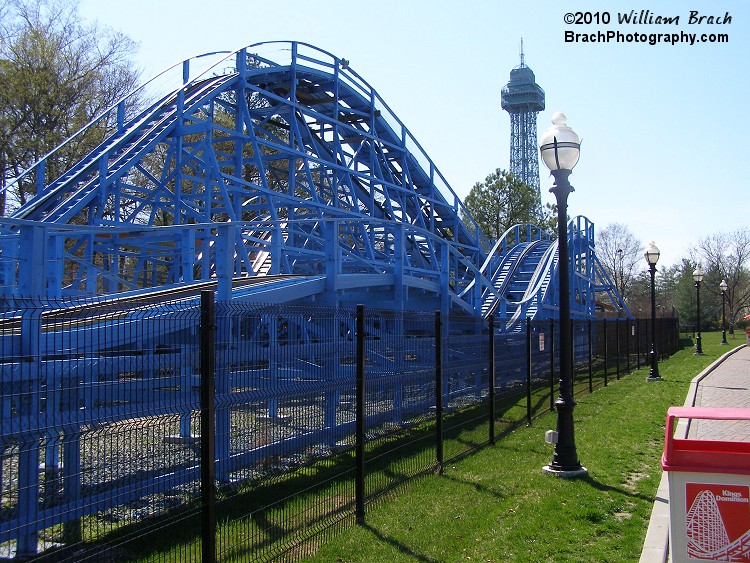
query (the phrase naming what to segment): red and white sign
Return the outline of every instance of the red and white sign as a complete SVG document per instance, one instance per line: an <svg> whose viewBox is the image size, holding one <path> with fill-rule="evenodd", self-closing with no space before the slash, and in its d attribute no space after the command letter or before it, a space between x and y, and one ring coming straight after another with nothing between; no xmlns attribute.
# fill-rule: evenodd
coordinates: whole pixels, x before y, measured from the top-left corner
<svg viewBox="0 0 750 563"><path fill-rule="evenodd" d="M750 561L750 489L747 485L692 483L685 483L687 557L701 560L712 561Z"/></svg>

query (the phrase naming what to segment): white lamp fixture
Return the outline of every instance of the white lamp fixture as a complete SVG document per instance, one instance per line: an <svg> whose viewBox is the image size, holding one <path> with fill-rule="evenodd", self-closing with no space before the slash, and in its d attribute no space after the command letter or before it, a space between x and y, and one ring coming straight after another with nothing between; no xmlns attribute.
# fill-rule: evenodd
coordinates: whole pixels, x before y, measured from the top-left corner
<svg viewBox="0 0 750 563"><path fill-rule="evenodd" d="M562 112L556 112L551 119L553 125L544 132L540 140L540 150L543 161L549 170L572 170L578 161L580 153L580 140L578 136L567 124L567 118Z"/></svg>
<svg viewBox="0 0 750 563"><path fill-rule="evenodd" d="M650 241L647 246L645 250L644 255L649 265L654 265L658 262L660 255L660 251L655 245L654 241Z"/></svg>

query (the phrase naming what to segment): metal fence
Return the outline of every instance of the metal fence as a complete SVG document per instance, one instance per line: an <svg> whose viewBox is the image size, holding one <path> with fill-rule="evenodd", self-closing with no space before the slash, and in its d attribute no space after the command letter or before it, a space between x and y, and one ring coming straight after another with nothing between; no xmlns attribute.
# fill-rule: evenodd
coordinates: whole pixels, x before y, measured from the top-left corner
<svg viewBox="0 0 750 563"><path fill-rule="evenodd" d="M559 325L554 321L528 322L521 332L496 333L492 320L422 313L312 307L261 306L238 302L215 302L211 291L200 298L165 304L127 301L54 304L25 301L6 303L0 322L1 376L0 556L46 560L252 560L297 559L328 533L364 518L366 507L415 476L440 470L444 464L496 440L505 432L552 408L557 391ZM600 319L573 323L575 393L589 392L645 364L651 340L646 321ZM656 340L662 357L678 350L677 320L658 318Z"/></svg>

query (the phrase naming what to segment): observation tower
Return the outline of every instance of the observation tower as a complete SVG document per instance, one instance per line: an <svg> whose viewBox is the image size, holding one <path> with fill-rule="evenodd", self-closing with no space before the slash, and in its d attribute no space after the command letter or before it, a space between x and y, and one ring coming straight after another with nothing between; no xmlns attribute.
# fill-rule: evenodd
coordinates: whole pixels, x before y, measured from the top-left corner
<svg viewBox="0 0 750 563"><path fill-rule="evenodd" d="M521 42L520 65L512 69L510 73L510 80L501 92L501 107L510 114L511 124L510 155L510 172L540 193L540 186L537 139L537 113L545 109L545 92L535 81L534 72L524 63L523 42Z"/></svg>

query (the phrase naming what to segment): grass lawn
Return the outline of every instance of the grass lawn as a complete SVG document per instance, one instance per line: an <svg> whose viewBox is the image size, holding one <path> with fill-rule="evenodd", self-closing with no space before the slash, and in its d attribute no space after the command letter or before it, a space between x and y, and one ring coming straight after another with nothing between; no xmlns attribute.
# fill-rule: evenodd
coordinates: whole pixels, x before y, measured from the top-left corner
<svg viewBox="0 0 750 563"><path fill-rule="evenodd" d="M431 475L415 480L384 500L368 507L365 526L352 526L323 544L309 561L342 562L399 562L428 561L541 562L545 561L594 562L638 561L661 474L660 459L663 445L666 410L671 405L683 405L691 379L728 350L745 343L744 335L738 332L729 347L720 345L720 333L704 333L702 341L704 356L696 356L690 345L660 364L661 382L646 383L647 368L628 374L591 394L579 395L574 415L577 451L582 464L589 470L586 477L569 480L543 474L541 468L552 460L553 447L544 442L544 432L557 426L554 412L534 419L531 426L515 430L495 444L445 467L443 476Z"/></svg>

